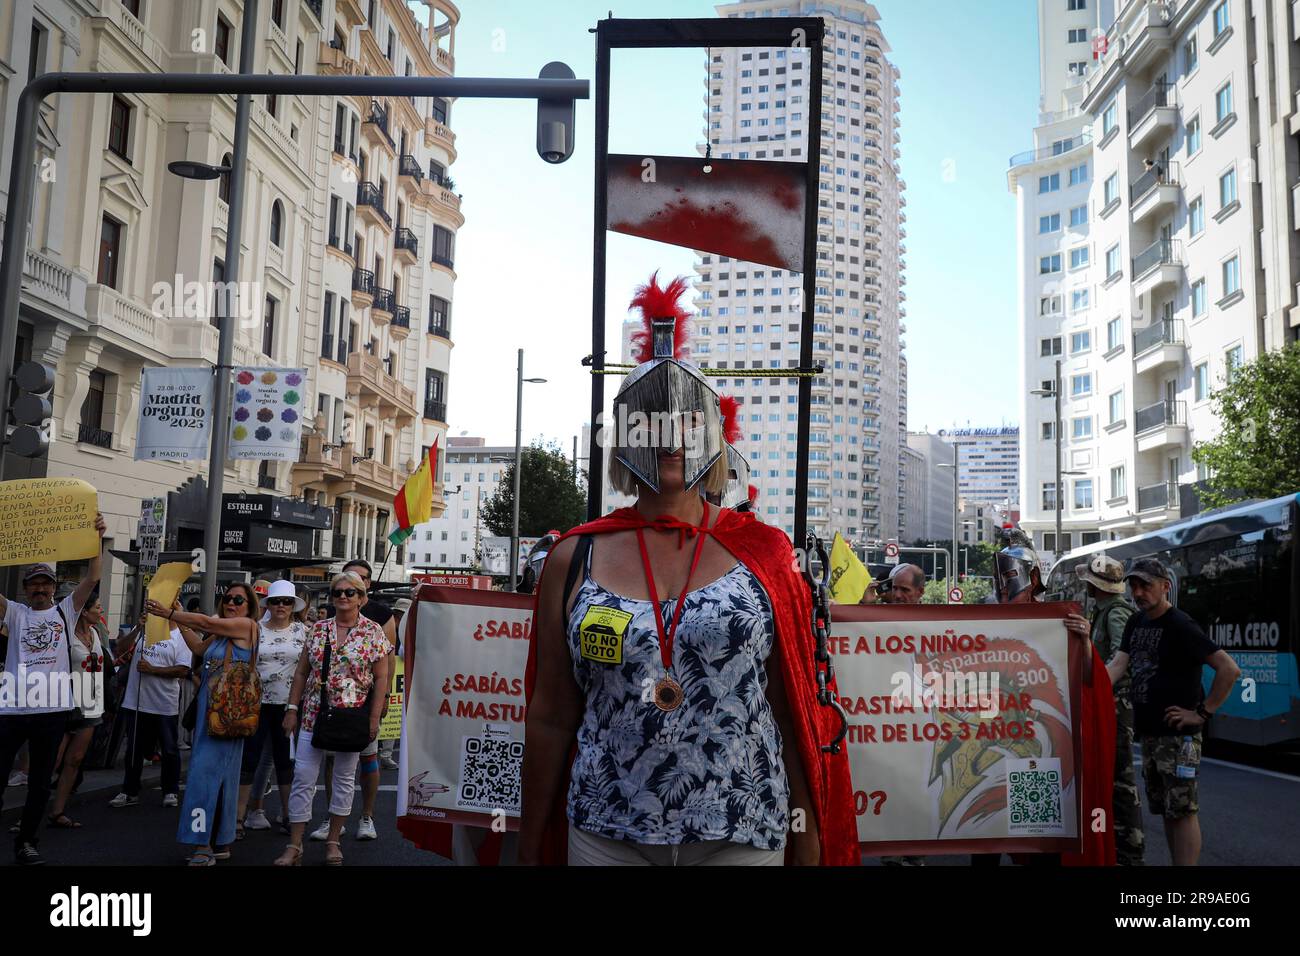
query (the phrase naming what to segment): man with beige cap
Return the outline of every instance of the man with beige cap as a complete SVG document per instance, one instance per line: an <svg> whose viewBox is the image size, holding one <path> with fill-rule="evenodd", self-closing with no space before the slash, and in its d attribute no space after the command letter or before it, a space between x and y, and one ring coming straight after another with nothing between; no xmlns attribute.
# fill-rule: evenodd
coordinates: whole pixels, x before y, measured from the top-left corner
<svg viewBox="0 0 1300 956"><path fill-rule="evenodd" d="M1143 866L1144 842L1141 810L1133 764L1134 716L1130 692L1131 678L1126 674L1113 687L1116 715L1116 742L1112 816L1118 865ZM1102 659L1109 665L1119 650L1125 627L1134 610L1125 597L1124 567L1120 562L1099 553L1092 556L1087 563L1076 566L1076 576L1086 583L1092 609L1087 624L1090 636ZM1084 619L1071 615L1078 622Z"/></svg>

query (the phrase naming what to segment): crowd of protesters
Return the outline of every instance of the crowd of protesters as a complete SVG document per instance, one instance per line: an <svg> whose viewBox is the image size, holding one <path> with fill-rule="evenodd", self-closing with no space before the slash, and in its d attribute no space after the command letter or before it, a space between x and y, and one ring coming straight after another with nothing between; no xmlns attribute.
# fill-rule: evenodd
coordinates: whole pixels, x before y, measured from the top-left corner
<svg viewBox="0 0 1300 956"><path fill-rule="evenodd" d="M277 864L293 866L302 860L302 838L311 820L317 779L326 765L328 815L311 837L325 842L325 863L342 864L343 821L352 813L355 790L362 790L363 811L356 839L377 840L374 816L380 768L397 766L387 751L381 760L377 738L398 647L397 614L370 596L372 569L363 559L349 562L331 579L322 601L305 586L286 580L231 583L219 597L215 615L204 613L196 599L166 607L149 599L138 618L111 640L98 590L102 559L94 558L81 582L59 599L56 568L46 563L23 569L24 603L0 597L0 668L65 682L71 697L20 701L0 711L0 797L5 787L26 787L22 819L12 827L16 863L33 866L45 862L38 848L41 828L81 830L69 806L87 767L111 768L122 752L122 785L108 805L118 811L140 804L145 764L160 763L162 807L178 809L176 840L189 850L188 865L207 866L229 859L248 830L279 830L291 838ZM211 734L212 688L219 673L241 662L257 672L261 697L255 732L243 737ZM363 710L369 741L358 753L317 750L311 738L323 704L329 710ZM144 639L149 616L167 621L168 638L150 643ZM280 802L277 826L266 815L272 774ZM188 735L188 765L183 772L183 735Z"/></svg>

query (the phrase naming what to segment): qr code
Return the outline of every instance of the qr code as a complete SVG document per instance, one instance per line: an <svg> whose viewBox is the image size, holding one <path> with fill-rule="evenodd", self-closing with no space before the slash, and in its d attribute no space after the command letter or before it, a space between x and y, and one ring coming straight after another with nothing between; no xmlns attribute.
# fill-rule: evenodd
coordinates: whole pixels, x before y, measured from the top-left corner
<svg viewBox="0 0 1300 956"><path fill-rule="evenodd" d="M1062 781L1059 757L1034 759L1009 760L1007 782L1008 830L1013 833L1035 833L1060 832L1064 826L1062 799Z"/></svg>
<svg viewBox="0 0 1300 956"><path fill-rule="evenodd" d="M457 798L457 806L491 811L499 809L518 814L521 808L521 776L524 745L521 741L511 739L507 731L493 729L490 725L482 735L463 737L460 783Z"/></svg>

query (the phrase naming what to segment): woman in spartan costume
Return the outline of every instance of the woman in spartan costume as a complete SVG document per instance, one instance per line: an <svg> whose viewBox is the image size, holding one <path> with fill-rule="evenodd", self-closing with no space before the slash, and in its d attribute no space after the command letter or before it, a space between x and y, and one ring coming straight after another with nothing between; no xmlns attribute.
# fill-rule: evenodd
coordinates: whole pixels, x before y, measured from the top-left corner
<svg viewBox="0 0 1300 956"><path fill-rule="evenodd" d="M817 702L809 592L797 569L790 541L781 531L709 500L748 501L748 475L729 465L719 397L688 357L687 314L679 303L688 283L681 277L661 288L653 276L632 301L646 325L634 339L639 365L627 376L614 401L615 440L610 443L610 482L638 502L566 533L552 548L539 584L526 682L528 709L518 856L519 863L706 865L856 864L859 858L847 756L822 753L839 720Z"/></svg>

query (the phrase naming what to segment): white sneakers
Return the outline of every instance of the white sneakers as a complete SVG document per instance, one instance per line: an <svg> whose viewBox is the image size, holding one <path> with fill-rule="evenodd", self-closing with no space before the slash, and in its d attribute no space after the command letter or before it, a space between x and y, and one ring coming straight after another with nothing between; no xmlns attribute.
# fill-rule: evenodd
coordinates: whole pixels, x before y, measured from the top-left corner
<svg viewBox="0 0 1300 956"><path fill-rule="evenodd" d="M124 792L120 792L109 802L109 806L113 808L120 808L139 804L139 797L129 795Z"/></svg>
<svg viewBox="0 0 1300 956"><path fill-rule="evenodd" d="M359 823L356 840L377 840L377 834L373 819L368 816L362 816Z"/></svg>
<svg viewBox="0 0 1300 956"><path fill-rule="evenodd" d="M162 806L166 808L174 808L179 806L178 794L172 793L164 794Z"/></svg>
<svg viewBox="0 0 1300 956"><path fill-rule="evenodd" d="M272 826L262 809L256 809L249 812L245 821L245 828L248 830L269 830Z"/></svg>
<svg viewBox="0 0 1300 956"><path fill-rule="evenodd" d="M380 763L381 768L387 770L399 770L399 763L390 756L386 754L381 756Z"/></svg>
<svg viewBox="0 0 1300 956"><path fill-rule="evenodd" d="M329 821L327 817L326 820L315 830L310 833L309 839L318 842L322 842L327 840L329 836ZM340 830L340 838L346 833L345 827Z"/></svg>
<svg viewBox="0 0 1300 956"><path fill-rule="evenodd" d="M21 787L26 785L28 781L28 774L21 771L16 771L8 778L7 787Z"/></svg>

